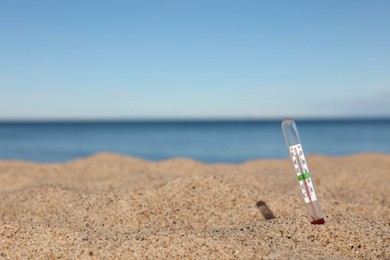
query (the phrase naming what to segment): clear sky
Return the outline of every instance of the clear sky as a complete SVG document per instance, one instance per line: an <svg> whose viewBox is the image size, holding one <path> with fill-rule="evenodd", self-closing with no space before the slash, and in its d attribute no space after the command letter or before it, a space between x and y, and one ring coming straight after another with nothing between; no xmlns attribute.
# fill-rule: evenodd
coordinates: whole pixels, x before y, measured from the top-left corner
<svg viewBox="0 0 390 260"><path fill-rule="evenodd" d="M290 116L303 117L390 116L390 0L279 1L183 0L178 1L160 0L119 1L79 0L0 0L0 119L146 118L266 118Z"/></svg>

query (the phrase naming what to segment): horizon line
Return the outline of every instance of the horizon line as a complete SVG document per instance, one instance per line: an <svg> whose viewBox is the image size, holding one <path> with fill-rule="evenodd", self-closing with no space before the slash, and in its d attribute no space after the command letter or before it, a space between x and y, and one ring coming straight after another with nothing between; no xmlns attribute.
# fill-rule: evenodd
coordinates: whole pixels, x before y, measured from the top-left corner
<svg viewBox="0 0 390 260"><path fill-rule="evenodd" d="M317 120L326 121L349 121L354 120L363 121L390 120L390 115L388 116L289 116L281 117L277 116L273 117L89 117L49 118L0 118L0 123L49 123L86 122L192 122L196 121L200 122L217 121L281 121L286 118L293 118L294 120L305 121L319 121Z"/></svg>

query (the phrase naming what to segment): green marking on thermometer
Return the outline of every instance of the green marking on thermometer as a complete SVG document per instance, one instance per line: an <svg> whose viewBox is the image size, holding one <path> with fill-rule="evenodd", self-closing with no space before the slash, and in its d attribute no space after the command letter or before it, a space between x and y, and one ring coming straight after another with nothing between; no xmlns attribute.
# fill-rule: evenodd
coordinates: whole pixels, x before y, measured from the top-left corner
<svg viewBox="0 0 390 260"><path fill-rule="evenodd" d="M311 178L310 173L307 172L307 173L302 174L298 176L298 180L301 181L302 180Z"/></svg>

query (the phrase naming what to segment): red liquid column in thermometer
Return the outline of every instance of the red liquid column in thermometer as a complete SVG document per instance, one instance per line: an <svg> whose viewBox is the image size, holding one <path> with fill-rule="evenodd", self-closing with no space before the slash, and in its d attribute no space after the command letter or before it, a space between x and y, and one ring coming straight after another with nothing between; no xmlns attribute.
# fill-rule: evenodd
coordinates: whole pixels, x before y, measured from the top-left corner
<svg viewBox="0 0 390 260"><path fill-rule="evenodd" d="M292 161L293 161L295 170L304 199L305 204L309 220L313 224L324 224L324 217L320 206L318 200L310 173L308 165L302 147L300 139L295 122L291 119L285 119L282 123L282 127L283 131Z"/></svg>

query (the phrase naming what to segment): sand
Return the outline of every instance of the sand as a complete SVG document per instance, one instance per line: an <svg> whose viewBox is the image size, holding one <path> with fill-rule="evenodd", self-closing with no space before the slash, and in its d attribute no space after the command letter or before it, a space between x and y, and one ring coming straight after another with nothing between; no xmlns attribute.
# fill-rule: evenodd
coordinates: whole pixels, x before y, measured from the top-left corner
<svg viewBox="0 0 390 260"><path fill-rule="evenodd" d="M43 164L15 161L0 161L0 259L48 259L52 258L111 259L157 258L228 259L343 258L390 259L390 155L378 154L363 154L343 157L307 156L320 202L326 217L325 225L312 225L308 221L299 188L290 160L260 160L237 164L207 164L187 159L174 159L158 162L151 162L114 154L99 154L67 163L55 164Z"/></svg>

